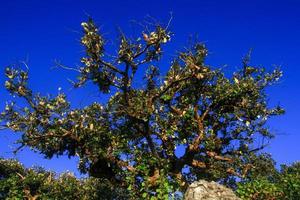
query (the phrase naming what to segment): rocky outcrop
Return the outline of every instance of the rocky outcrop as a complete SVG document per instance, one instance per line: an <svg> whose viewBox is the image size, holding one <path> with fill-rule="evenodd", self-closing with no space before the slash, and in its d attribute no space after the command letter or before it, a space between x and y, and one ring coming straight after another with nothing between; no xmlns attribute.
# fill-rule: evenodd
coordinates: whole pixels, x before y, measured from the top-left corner
<svg viewBox="0 0 300 200"><path fill-rule="evenodd" d="M226 187L215 182L209 182L204 180L200 180L193 183L189 186L185 194L185 200L240 200L234 193L232 190Z"/></svg>

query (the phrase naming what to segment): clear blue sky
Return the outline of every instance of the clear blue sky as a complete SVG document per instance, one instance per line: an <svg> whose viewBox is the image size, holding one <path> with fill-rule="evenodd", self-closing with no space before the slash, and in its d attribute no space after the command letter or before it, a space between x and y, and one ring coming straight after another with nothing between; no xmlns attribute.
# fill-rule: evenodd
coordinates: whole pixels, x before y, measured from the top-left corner
<svg viewBox="0 0 300 200"><path fill-rule="evenodd" d="M74 106L87 104L91 98L101 101L101 96L95 95L97 88L87 87L87 91L83 90L70 90L71 85L67 83L67 78L74 78L75 74L66 71L49 69L54 65L53 59L58 59L67 65L74 65L79 64L79 59L83 52L79 44L80 34L80 24L86 17L86 13L92 16L101 27L108 38L110 34L115 35L115 29L119 26L126 31L132 30L129 21L134 20L142 20L148 14L162 21L166 22L169 18L169 12L173 12L173 21L171 26L174 36L168 50L169 55L186 45L190 34L197 34L199 39L207 44L210 54L207 64L217 66L230 65L229 70L236 69L240 64L241 58L249 49L253 48L252 63L270 68L275 65L281 65L284 72L284 76L281 82L268 91L270 106L279 103L286 109L286 115L271 120L269 125L275 132L277 136L266 150L271 153L278 163L290 163L300 159L300 136L298 127L300 123L299 113L300 109L300 19L300 1L294 0L269 1L253 0L234 1L199 0L138 0L117 0L102 1L80 0L76 1L66 0L37 1L29 0L23 1L12 0L0 2L0 65L1 71L9 64L22 60L28 60L30 71L30 84L35 91L56 94L58 87L62 87L63 91L67 93ZM60 172L66 170L76 171L76 160L69 160L65 158L60 158L49 161L43 160L42 156L25 149L16 156L27 166L35 164ZM14 157L11 152L14 141L18 138L18 134L13 134L3 130L0 134L0 156L9 157ZM5 101L10 98L4 88L4 75L0 74L0 111L4 108ZM168 67L165 62L162 68Z"/></svg>

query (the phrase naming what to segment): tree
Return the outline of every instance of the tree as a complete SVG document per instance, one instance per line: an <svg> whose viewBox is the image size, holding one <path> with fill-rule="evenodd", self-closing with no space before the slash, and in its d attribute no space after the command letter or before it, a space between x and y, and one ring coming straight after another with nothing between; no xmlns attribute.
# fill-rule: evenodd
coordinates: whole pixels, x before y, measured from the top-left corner
<svg viewBox="0 0 300 200"><path fill-rule="evenodd" d="M278 69L268 73L264 68L249 65L249 56L245 56L240 70L229 76L224 75L224 70L205 65L205 60L209 52L203 43L198 42L178 54L171 62L167 73L160 73L159 66L163 53L162 49L170 40L172 35L168 28L160 24L148 25L142 31L142 37L130 38L121 32L116 56L111 56L105 51L106 41L90 18L81 24L83 31L81 42L87 54L81 58L81 66L78 70L78 81L73 83L74 87L80 87L90 82L98 87L99 93L110 96L108 102L97 102L80 109L72 109L64 93L60 93L56 96L43 96L31 90L28 84L28 71L18 67L7 67L5 73L7 80L4 85L10 93L27 101L27 106L18 105L14 102L8 103L1 115L2 127L22 134L19 142L22 146L28 146L39 152L49 159L53 156L66 154L70 157L75 156L80 157L79 170L93 177L104 178L119 187L127 188L132 197L146 197L150 196L163 199L177 191L184 191L188 184L200 178L219 181L229 184L235 181L235 177L244 177L255 167L253 159L258 151L264 148L266 144L259 141L266 141L273 136L266 125L267 118L284 113L281 107L270 108L267 103L267 96L265 88L277 82L283 73ZM138 71L146 68L143 79L136 75ZM175 155L179 146L184 148L182 156ZM134 81L139 81L138 87L134 85ZM63 68L69 68L59 64Z"/></svg>
<svg viewBox="0 0 300 200"><path fill-rule="evenodd" d="M78 179L70 173L65 173L58 176L53 172L50 172L38 167L26 169L20 163L15 160L10 160L0 159L0 199L14 200L19 199L35 200L39 199L46 200L50 199L57 200L65 199L66 200L72 199L87 200L96 200L101 199L105 200L116 199L127 199L126 192L118 189L105 180L92 178Z"/></svg>
<svg viewBox="0 0 300 200"><path fill-rule="evenodd" d="M264 200L271 200L275 199L282 200L296 200L300 198L300 163L296 162L290 166L285 165L281 165L280 171L275 170L268 173L261 173L254 176L250 176L245 180L239 183L238 184L237 194L243 199Z"/></svg>

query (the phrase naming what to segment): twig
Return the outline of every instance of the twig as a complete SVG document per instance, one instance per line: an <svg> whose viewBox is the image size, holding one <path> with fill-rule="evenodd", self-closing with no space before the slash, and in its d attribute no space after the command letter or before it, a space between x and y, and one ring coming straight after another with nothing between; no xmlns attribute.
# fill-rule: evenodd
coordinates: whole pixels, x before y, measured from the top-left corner
<svg viewBox="0 0 300 200"><path fill-rule="evenodd" d="M80 73L80 70L70 67L68 67L60 63L59 61L55 60L54 59L54 64L55 62L56 66L52 68L59 67L63 69L70 70L72 70Z"/></svg>
<svg viewBox="0 0 300 200"><path fill-rule="evenodd" d="M167 30L169 27L173 19L173 14L174 13L170 12L170 18L165 29Z"/></svg>

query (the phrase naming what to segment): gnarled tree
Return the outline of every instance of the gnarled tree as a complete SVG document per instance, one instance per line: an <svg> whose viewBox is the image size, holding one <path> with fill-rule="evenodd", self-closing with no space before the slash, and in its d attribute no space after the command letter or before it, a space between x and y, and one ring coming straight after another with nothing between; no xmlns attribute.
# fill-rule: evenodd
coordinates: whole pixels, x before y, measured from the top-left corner
<svg viewBox="0 0 300 200"><path fill-rule="evenodd" d="M248 57L244 59L240 70L227 77L222 70L206 65L205 60L208 52L203 43L196 43L191 47L179 53L169 65L167 73L160 74L159 66L163 52L163 48L170 40L171 34L167 27L157 24L146 28L136 40L120 34L118 54L113 57L106 54L106 41L92 20L82 23L83 33L81 43L85 49L86 54L81 60L81 67L76 69L79 74L78 81L74 83L74 87L80 87L91 81L99 88L99 92L111 96L107 102L99 101L80 109L72 109L65 95L61 92L55 97L42 96L31 90L28 84L28 71L15 67L8 67L5 72L7 79L5 86L10 93L26 100L28 105L24 107L16 106L16 103L8 103L4 111L0 116L3 128L22 133L19 143L37 150L47 158L57 155L66 154L71 157L76 156L80 157L79 169L84 173L88 173L94 177L106 178L120 187L125 187L131 191L131 195L152 196L159 198L166 198L176 190L184 190L188 184L197 179L204 179L221 181L228 183L236 177L245 177L255 164L252 159L265 145L258 142L260 138L269 138L273 136L265 124L269 117L283 113L280 107L270 108L267 103L265 88L279 80L282 74L278 69L268 73L264 68L249 66ZM138 71L146 68L143 79L136 75ZM178 156L176 148L182 148L182 156ZM132 83L139 81L138 86Z"/></svg>

